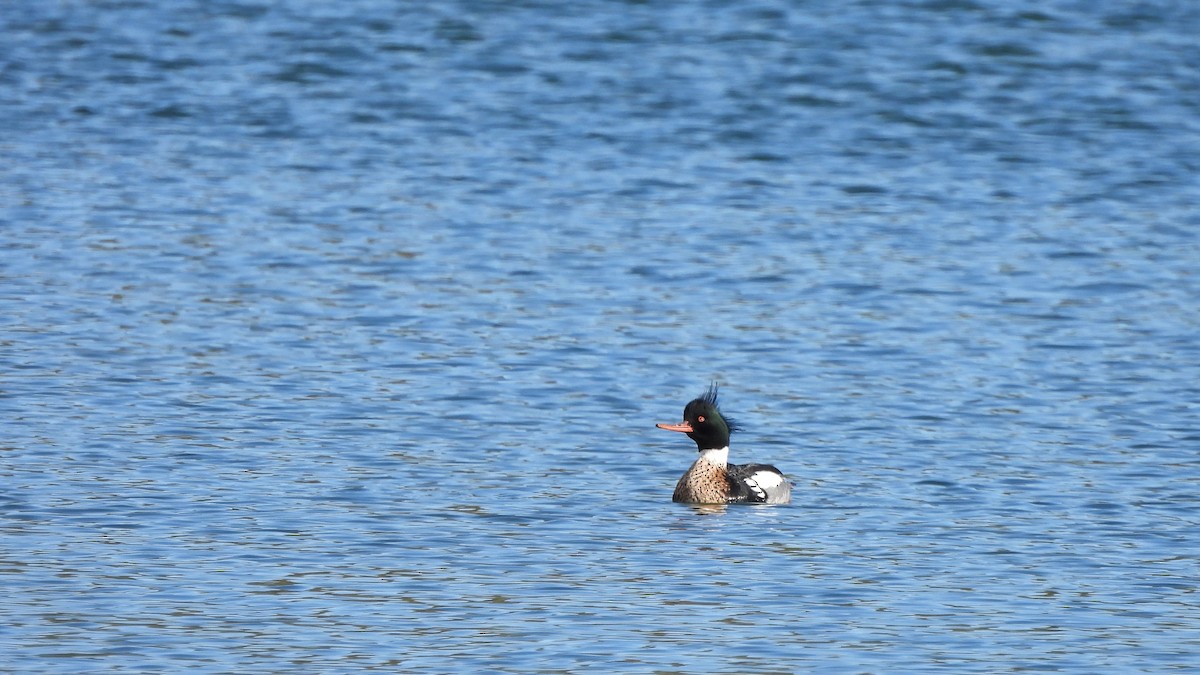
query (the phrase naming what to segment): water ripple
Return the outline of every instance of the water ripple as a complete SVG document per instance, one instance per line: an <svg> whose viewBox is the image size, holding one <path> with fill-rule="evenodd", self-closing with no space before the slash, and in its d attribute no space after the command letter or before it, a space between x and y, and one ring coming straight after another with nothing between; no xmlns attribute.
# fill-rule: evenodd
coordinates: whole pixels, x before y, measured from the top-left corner
<svg viewBox="0 0 1200 675"><path fill-rule="evenodd" d="M1081 9L1060 1L1030 9L984 0L791 6L767 0L706 5L475 3L396 7L365 0L319 8L300 3L114 3L101 8L20 1L0 18L0 109L6 119L0 187L0 409L8 423L0 454L6 664L20 671L120 669L479 671L1142 671L1196 668L1200 619L1193 596L1197 422L1196 131L1193 12L1162 6ZM747 428L734 438L734 461L772 461L793 477L798 501L775 509L670 505L670 487L695 456L686 439L655 430L713 378L724 383L724 403Z"/></svg>

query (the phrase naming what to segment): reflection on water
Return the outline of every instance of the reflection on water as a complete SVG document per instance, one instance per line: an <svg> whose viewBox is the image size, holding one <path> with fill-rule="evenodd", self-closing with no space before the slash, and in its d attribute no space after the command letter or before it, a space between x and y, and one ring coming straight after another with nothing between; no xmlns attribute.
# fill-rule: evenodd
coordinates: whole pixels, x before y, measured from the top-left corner
<svg viewBox="0 0 1200 675"><path fill-rule="evenodd" d="M683 506L699 515L717 515L724 514L729 507L723 504L688 504ZM748 508L754 508L756 507L745 505L739 505Z"/></svg>

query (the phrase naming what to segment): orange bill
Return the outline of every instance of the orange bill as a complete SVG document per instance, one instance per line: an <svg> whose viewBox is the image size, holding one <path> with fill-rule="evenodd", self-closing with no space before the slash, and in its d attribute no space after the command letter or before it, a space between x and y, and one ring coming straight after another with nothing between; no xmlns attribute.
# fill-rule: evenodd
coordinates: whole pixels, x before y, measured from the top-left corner
<svg viewBox="0 0 1200 675"><path fill-rule="evenodd" d="M676 432L689 433L693 432L693 428L687 420L686 420L678 424L669 424L661 423L655 424L658 428Z"/></svg>

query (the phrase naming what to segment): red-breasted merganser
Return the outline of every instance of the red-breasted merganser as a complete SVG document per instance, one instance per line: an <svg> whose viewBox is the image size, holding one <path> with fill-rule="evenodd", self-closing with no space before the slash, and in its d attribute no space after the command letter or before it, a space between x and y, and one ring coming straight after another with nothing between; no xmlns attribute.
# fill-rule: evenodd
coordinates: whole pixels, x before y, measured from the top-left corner
<svg viewBox="0 0 1200 675"><path fill-rule="evenodd" d="M700 456L677 483L672 498L674 502L698 504L748 503L785 504L790 502L791 485L785 476L774 466L762 464L733 465L727 462L731 432L737 429L736 424L722 416L717 405L718 386L714 383L703 396L688 403L684 410L684 421L678 424L656 424L658 428L684 433L697 444Z"/></svg>

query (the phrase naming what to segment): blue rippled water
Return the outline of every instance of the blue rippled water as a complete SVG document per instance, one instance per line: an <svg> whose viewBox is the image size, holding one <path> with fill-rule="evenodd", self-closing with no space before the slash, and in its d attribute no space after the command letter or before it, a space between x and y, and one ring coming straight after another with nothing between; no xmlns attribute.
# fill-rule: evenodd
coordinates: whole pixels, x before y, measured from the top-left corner
<svg viewBox="0 0 1200 675"><path fill-rule="evenodd" d="M1188 3L961 0L618 2L12 1L0 14L0 501L0 654L11 672L171 671L224 672L1162 672L1200 669L1200 501L1200 180L1200 13ZM777 464L795 481L793 505L697 509L670 503L671 489L696 452L686 438L656 430L713 380L722 382L724 408L742 423L731 458Z"/></svg>

